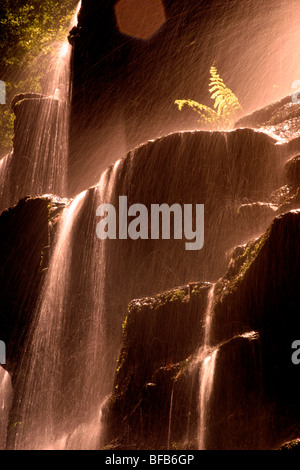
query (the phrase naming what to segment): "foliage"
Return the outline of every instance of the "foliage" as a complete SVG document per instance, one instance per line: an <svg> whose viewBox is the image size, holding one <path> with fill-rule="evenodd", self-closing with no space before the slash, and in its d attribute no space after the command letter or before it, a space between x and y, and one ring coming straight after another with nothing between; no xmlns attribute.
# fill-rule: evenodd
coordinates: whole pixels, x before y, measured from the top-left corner
<svg viewBox="0 0 300 470"><path fill-rule="evenodd" d="M52 42L64 40L67 29L78 0L65 0L63 2L52 0L2 0L0 10L0 31L1 35L0 54L0 67L24 64L25 54L27 62L37 57L41 51L46 52L51 51Z"/></svg>
<svg viewBox="0 0 300 470"><path fill-rule="evenodd" d="M225 85L223 80L220 76L215 65L212 65L210 71L210 75L209 91L214 102L213 108L210 107L189 99L185 100L176 100L175 103L181 111L184 106L188 106L200 116L198 120L203 126L215 129L227 129L231 127L235 120L238 113L242 108L235 94Z"/></svg>
<svg viewBox="0 0 300 470"><path fill-rule="evenodd" d="M59 43L66 39L70 21L79 0L66 0L62 2L55 0L1 0L0 7L0 80L5 81L7 94L6 105L1 105L0 112L0 157L11 150L12 145L13 127L14 117L9 103L16 94L29 92L46 93L43 76L47 74L48 63L50 64Z"/></svg>

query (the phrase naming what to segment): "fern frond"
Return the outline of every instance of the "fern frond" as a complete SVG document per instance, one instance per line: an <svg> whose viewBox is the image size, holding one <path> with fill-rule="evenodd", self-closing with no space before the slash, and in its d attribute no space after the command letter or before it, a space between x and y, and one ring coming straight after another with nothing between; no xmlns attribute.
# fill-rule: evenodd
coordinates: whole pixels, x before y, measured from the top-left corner
<svg viewBox="0 0 300 470"><path fill-rule="evenodd" d="M195 101L189 99L187 100L176 100L175 103L176 104L178 105L179 110L182 110L183 106L185 106L185 105L191 108L195 111L200 114L204 112L211 116L213 116L217 113L214 110L209 107L205 105L203 105Z"/></svg>
<svg viewBox="0 0 300 470"><path fill-rule="evenodd" d="M214 64L210 67L210 76L209 91L214 102L213 109L208 106L199 103L190 99L184 100L176 100L175 103L181 111L184 106L189 107L200 116L198 122L210 125L215 128L230 128L236 117L236 115L242 108L236 96L225 84L223 80L220 76Z"/></svg>
<svg viewBox="0 0 300 470"><path fill-rule="evenodd" d="M241 110L241 106L237 98L233 92L226 86L223 80L218 73L217 68L213 65L210 70L210 86L209 90L211 94L211 99L215 100L214 107L219 115L227 119L231 116L232 120L234 119L236 113Z"/></svg>
<svg viewBox="0 0 300 470"><path fill-rule="evenodd" d="M216 111L209 107L205 105L203 105L195 101L191 100L187 99L189 100L176 100L175 102L178 106L179 110L182 110L183 106L187 106L189 107L200 116L198 120L198 122L202 123L203 124L215 124L221 121L220 117Z"/></svg>

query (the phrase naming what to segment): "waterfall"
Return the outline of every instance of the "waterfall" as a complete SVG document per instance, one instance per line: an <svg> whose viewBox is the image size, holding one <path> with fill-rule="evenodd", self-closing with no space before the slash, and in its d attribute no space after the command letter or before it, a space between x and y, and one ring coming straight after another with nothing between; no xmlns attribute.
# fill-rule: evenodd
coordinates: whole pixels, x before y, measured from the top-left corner
<svg viewBox="0 0 300 470"><path fill-rule="evenodd" d="M7 428L9 415L9 411L12 398L12 390L11 381L9 373L0 366L0 450L5 450L6 440Z"/></svg>
<svg viewBox="0 0 300 470"><path fill-rule="evenodd" d="M71 82L70 77L71 69L71 65L72 47L67 38L63 43L59 45L58 49L57 56L54 61L54 68L47 85L47 94L49 95L53 94L55 98L59 99L66 102L69 102L71 90ZM78 25L78 15L81 9L82 1L80 0L73 15L69 25L69 30Z"/></svg>
<svg viewBox="0 0 300 470"><path fill-rule="evenodd" d="M12 105L15 114L14 143L13 151L8 155L0 166L0 210L3 210L15 204L22 198L29 195L39 195L51 193L63 197L67 195L67 172L70 104L70 81L72 48L67 39L59 46L47 73L43 86L45 95L38 95L31 93L23 94L14 98ZM81 5L80 1L69 26L70 30L77 23L77 16Z"/></svg>
<svg viewBox="0 0 300 470"><path fill-rule="evenodd" d="M71 235L74 219L83 202L85 193L81 193L68 208L64 211L59 233L52 259L45 282L44 291L41 296L36 328L29 346L30 351L25 352L30 358L29 369L25 375L26 379L20 422L26 425L26 430L21 429L17 436L17 447L26 447L30 445L36 448L45 446L47 441L53 437L53 400L58 383L57 370L61 360L60 356L59 339L64 319L63 315L65 303L65 295L70 274L68 261L71 255ZM27 438L24 443L24 432ZM35 430L39 430L35 436Z"/></svg>
<svg viewBox="0 0 300 470"><path fill-rule="evenodd" d="M213 284L208 293L207 309L206 307L204 322L204 338L203 345L199 351L198 360L202 362L200 370L199 381L199 420L198 443L199 450L205 450L205 443L207 428L207 422L209 415L209 401L213 386L215 367L218 349L212 350L211 345L211 328L213 308L215 284Z"/></svg>
<svg viewBox="0 0 300 470"><path fill-rule="evenodd" d="M176 132L141 144L99 175L112 149L130 145L132 128L146 127L139 135L161 135L166 131L163 109L170 97L170 109L175 108L173 93L152 107L150 91L159 88L160 79L148 65L154 62L156 45L171 24L166 24L150 41L144 43L113 30L114 50L109 51L110 23L104 28L92 22L102 10L113 11L116 3L106 8L99 2L85 1L81 24L73 31L76 57L72 116L80 132L70 140L79 155L68 159L69 143L72 47L67 40L59 46L44 83L43 95L29 93L16 97L12 105L16 116L14 150L0 161L0 210L10 207L26 196L53 194L64 197L73 193L75 199L63 202L52 218L51 199L44 197L43 217L29 204L29 209L20 206L2 214L3 260L3 296L2 333L9 352L7 371L0 367L0 449L28 450L72 450L157 448L210 449L269 447L279 442L298 421L290 418L299 407L289 408L289 396L282 386L297 384L290 359L290 334L297 331L298 319L287 328L281 312L287 312L289 322L296 314L300 295L295 295L300 253L297 247L299 222L284 222L282 215L299 206L299 193L292 193L299 185L298 156L293 184L284 169L290 150L265 132L244 128L221 132L206 131ZM96 230L99 204L111 204L116 208L120 196L126 197L130 206L141 203L148 211L152 205L205 205L205 245L196 252L190 252L181 238L143 237L135 239L123 235L122 216L116 221L118 236L99 241ZM211 52L223 58L227 33L238 31L253 10L235 11L223 33L221 22ZM182 52L186 58L197 44L195 16L186 42L180 37L173 54L175 62ZM232 40L232 57L238 57L241 48L246 73L261 47L257 38L245 55L245 36L236 51ZM174 68L169 82L175 93L191 87ZM270 9L264 7L261 16L254 15L252 32L259 29ZM180 60L182 71L196 68L199 76L197 54L191 53L195 66ZM140 67L138 45L145 46L146 68ZM268 441L269 418L274 417L274 439ZM293 107L291 101L284 109L284 119L298 117L288 113ZM27 264L17 258L21 248L32 262ZM182 22L172 26L171 31L181 31L186 17L179 15ZM269 226L275 214L279 216L277 230ZM139 124L139 109L145 109L146 120ZM159 134L151 126L151 111L154 115ZM263 44L271 43L268 36L273 26L266 30ZM260 87L251 106L262 100ZM87 142L88 152L83 152L86 135L95 135ZM270 120L278 121L283 110L279 109ZM289 23L278 24L273 27L281 32ZM69 28L76 24L80 3ZM114 96L116 82L121 87L120 95ZM235 64L225 60L220 63L226 76L226 63ZM26 246L18 242L22 237L31 241ZM123 67L123 58L130 63L129 71ZM113 118L104 114L111 106ZM36 233L41 227L43 235L39 240ZM250 85L246 83L239 86L242 91ZM98 44L104 48L97 57ZM235 23L238 13L244 20ZM228 77L233 82L241 78Z"/></svg>
<svg viewBox="0 0 300 470"><path fill-rule="evenodd" d="M169 420L168 427L168 440L167 449L170 450L171 450L171 440L172 422L173 402L174 396L174 388L172 387L170 402Z"/></svg>
<svg viewBox="0 0 300 470"><path fill-rule="evenodd" d="M3 157L0 161L0 210L7 208L10 206L10 174L11 162L12 154L11 153Z"/></svg>
<svg viewBox="0 0 300 470"><path fill-rule="evenodd" d="M199 450L205 450L205 441L207 429L207 422L209 414L209 403L210 397L213 387L214 375L215 367L217 356L217 349L204 359L201 367L200 380L199 404L200 410L199 440Z"/></svg>
<svg viewBox="0 0 300 470"><path fill-rule="evenodd" d="M101 404L110 391L114 365L111 359L111 349L106 340L105 298L106 242L96 237L96 210L100 203L109 202L114 186L114 181L119 161L114 167L107 170L102 174L99 185L79 194L63 212L57 236L36 314L34 331L25 349L20 369L23 377L22 390L22 401L17 412L17 421L21 423L15 437L14 449L95 449L99 447L101 428Z"/></svg>

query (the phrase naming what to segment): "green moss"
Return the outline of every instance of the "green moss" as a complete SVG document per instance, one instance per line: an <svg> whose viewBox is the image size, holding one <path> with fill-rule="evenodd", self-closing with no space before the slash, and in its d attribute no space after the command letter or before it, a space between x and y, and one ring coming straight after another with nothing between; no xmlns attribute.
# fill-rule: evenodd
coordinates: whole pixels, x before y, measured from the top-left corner
<svg viewBox="0 0 300 470"><path fill-rule="evenodd" d="M127 325L128 319L128 315L127 315L122 325L122 334L124 335Z"/></svg>
<svg viewBox="0 0 300 470"><path fill-rule="evenodd" d="M235 291L239 284L244 278L251 266L258 256L266 241L269 236L271 230L272 224L267 231L257 240L254 242L249 242L243 254L238 258L242 258L241 266L233 281L227 281L228 287L227 292Z"/></svg>
<svg viewBox="0 0 300 470"><path fill-rule="evenodd" d="M241 267L240 272L238 276L242 279L251 265L255 260L256 259L265 243L265 242L268 237L270 232L270 227L253 245L249 245L246 250L243 256L245 260Z"/></svg>
<svg viewBox="0 0 300 470"><path fill-rule="evenodd" d="M180 301L184 301L186 297L186 291L184 290L180 290L180 289L178 290L174 290L162 295L162 297L161 297L164 302L171 302Z"/></svg>

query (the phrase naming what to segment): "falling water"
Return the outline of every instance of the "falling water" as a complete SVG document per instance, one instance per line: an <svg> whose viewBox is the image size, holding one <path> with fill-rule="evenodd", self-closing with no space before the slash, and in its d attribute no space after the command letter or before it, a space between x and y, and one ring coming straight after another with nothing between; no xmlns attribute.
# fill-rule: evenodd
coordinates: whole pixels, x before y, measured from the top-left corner
<svg viewBox="0 0 300 470"><path fill-rule="evenodd" d="M209 414L209 402L214 380L214 373L218 350L216 349L212 351L210 344L211 344L211 327L212 319L215 284L213 284L208 293L208 300L204 320L204 340L197 359L202 361L200 372L199 407L200 414L199 417L199 426L198 445L200 450L205 450L205 442L207 427L207 421Z"/></svg>
<svg viewBox="0 0 300 470"><path fill-rule="evenodd" d="M27 439L23 436L23 428L17 436L17 447L19 446L18 441L21 440L20 446L28 447L30 442L33 447L43 447L53 439L54 426L53 417L53 400L55 393L55 389L58 384L57 369L61 361L59 343L59 339L64 320L63 314L66 300L65 295L70 274L70 266L68 262L71 255L71 234L74 218L82 205L85 194L83 191L64 212L60 229L51 264L49 268L38 314L36 330L33 334L32 342L30 346L30 355L31 359L27 376L27 385L24 392L22 416L20 422L25 424ZM36 430L38 435L34 436Z"/></svg>
<svg viewBox="0 0 300 470"><path fill-rule="evenodd" d="M22 403L19 410L18 419L21 423L15 439L15 449L94 449L99 447L101 428L101 404L111 387L110 368L107 364L110 351L105 338L106 322L104 310L105 254L105 242L96 238L96 210L100 203L109 202L114 185L114 180L119 162L102 174L99 185L79 194L63 213L53 253L36 314L36 326L23 357L24 377Z"/></svg>
<svg viewBox="0 0 300 470"><path fill-rule="evenodd" d="M14 100L13 108L16 116L14 134L14 149L0 166L0 211L16 204L23 196L52 193L62 197L67 195L67 168L69 121L71 54L72 48L67 39L57 48L57 52L44 80L44 95L24 94ZM77 24L77 16L81 5L80 1L70 24L70 28Z"/></svg>
<svg viewBox="0 0 300 470"><path fill-rule="evenodd" d="M65 40L58 48L57 57L54 62L54 66L53 75L48 81L47 90L47 94L49 95L53 94L55 98L69 103L71 88L71 82L70 77L71 69L71 65L72 47L67 38ZM80 11L81 7L82 1L80 0L77 6L74 14L71 20L69 25L69 29L71 29L78 24L78 15Z"/></svg>
<svg viewBox="0 0 300 470"><path fill-rule="evenodd" d="M201 380L199 393L200 397L199 401L200 413L199 446L199 450L205 450L205 442L207 427L207 421L209 414L208 410L210 397L213 387L215 366L217 357L218 350L215 350L208 356L204 359L201 369L200 380Z"/></svg>
<svg viewBox="0 0 300 470"><path fill-rule="evenodd" d="M10 206L11 199L10 198L10 171L12 154L11 153L3 157L0 161L0 210L1 210Z"/></svg>
<svg viewBox="0 0 300 470"><path fill-rule="evenodd" d="M240 225L235 208L245 199L265 198L278 185L280 160L275 150L274 142L257 133L243 130L229 133L204 133L169 136L153 143L145 144L104 172L98 185L80 193L63 212L59 222L48 269L34 318L34 324L25 348L19 369L22 373L21 388L13 413L17 426L10 434L10 449L98 449L102 436L101 422L103 405L111 389L115 347L108 341L107 290L116 306L129 296L164 288L170 284L187 281L187 276L195 273L199 278L214 279L222 266L224 250L249 234L240 233ZM63 197L66 193L66 176L68 145L71 46L66 41L58 52L56 71L50 75L47 85L47 97L26 97L15 104L16 122L16 142L14 151L0 162L0 190L3 196L1 207L7 207L28 194L54 193ZM127 194L133 202L172 202L190 197L190 203L201 200L209 210L209 263L202 263L193 255L191 260L186 253L184 263L176 245L155 243L145 246L141 243L99 241L96 237L96 210L100 203L113 203L119 194ZM200 364L198 405L199 410L198 448L206 449L211 397L219 349L213 346L212 327L215 287L213 283L208 295L204 319L204 337L196 363ZM6 429L8 403L11 395L9 374L0 369L0 427ZM168 421L168 447L170 450L175 398L172 388ZM224 209L224 200L228 206L228 219ZM250 63L249 56L245 54L245 61Z"/></svg>
<svg viewBox="0 0 300 470"><path fill-rule="evenodd" d="M170 450L171 450L171 439L172 421L173 404L174 394L174 388L172 387L170 403L169 419L168 430L168 444L167 449Z"/></svg>
<svg viewBox="0 0 300 470"><path fill-rule="evenodd" d="M10 406L12 398L12 390L11 381L9 373L0 366L0 450L4 450L6 443L6 437Z"/></svg>

